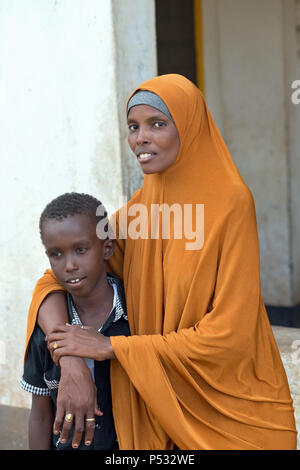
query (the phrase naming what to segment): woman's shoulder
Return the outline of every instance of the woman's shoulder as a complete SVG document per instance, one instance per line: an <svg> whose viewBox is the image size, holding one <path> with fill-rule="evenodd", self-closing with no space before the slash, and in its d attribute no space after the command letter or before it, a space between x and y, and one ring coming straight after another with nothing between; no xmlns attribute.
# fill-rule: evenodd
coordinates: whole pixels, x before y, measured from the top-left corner
<svg viewBox="0 0 300 470"><path fill-rule="evenodd" d="M242 207L254 207L254 199L253 195L251 191L244 181L237 181L227 187L222 196L224 203L230 204L232 209L238 209Z"/></svg>
<svg viewBox="0 0 300 470"><path fill-rule="evenodd" d="M248 220L250 216L250 218L256 218L256 212L254 198L251 191L246 184L242 181L237 181L227 186L222 188L222 190L219 194L219 196L215 202L219 216L225 221L229 219L230 220L236 219L239 220Z"/></svg>

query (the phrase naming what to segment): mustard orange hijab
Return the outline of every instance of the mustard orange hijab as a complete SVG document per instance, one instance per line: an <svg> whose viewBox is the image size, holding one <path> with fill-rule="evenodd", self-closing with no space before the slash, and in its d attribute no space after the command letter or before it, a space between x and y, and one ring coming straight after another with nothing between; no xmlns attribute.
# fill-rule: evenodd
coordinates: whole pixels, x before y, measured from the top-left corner
<svg viewBox="0 0 300 470"><path fill-rule="evenodd" d="M163 173L145 175L143 187L135 193L125 208L116 214L117 223L123 210L129 211L133 204L142 204L150 210L151 204L204 204L204 243L202 249L186 250L187 238L176 239L172 230L170 239L119 239L109 267L124 280L131 337L112 337L111 341L117 360L111 361L111 374L113 410L120 449L172 449L174 444L181 449L296 449L296 431L291 397L286 376L272 332L261 295L258 239L253 198L234 164L201 93L190 81L179 75L165 75L147 81L138 88L156 93L166 104L177 127L181 144L176 162ZM32 333L38 308L47 292L61 288L49 270L36 286L28 319L27 341Z"/></svg>

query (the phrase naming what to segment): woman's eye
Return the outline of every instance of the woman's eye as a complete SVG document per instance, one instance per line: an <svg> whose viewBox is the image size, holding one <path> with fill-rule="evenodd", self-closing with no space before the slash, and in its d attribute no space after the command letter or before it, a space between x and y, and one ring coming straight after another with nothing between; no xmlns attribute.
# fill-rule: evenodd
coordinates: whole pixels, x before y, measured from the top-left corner
<svg viewBox="0 0 300 470"><path fill-rule="evenodd" d="M160 128L164 126L166 124L163 122L155 122L154 125L155 127Z"/></svg>
<svg viewBox="0 0 300 470"><path fill-rule="evenodd" d="M132 124L128 126L129 131L132 132L138 129L137 128L138 126L136 124Z"/></svg>

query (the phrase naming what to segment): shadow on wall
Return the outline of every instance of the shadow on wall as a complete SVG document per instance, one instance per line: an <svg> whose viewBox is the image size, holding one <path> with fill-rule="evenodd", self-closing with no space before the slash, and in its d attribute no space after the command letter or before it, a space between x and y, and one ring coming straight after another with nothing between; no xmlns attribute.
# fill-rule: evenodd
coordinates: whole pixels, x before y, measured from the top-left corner
<svg viewBox="0 0 300 470"><path fill-rule="evenodd" d="M28 450L28 422L30 410L29 409L0 405L0 450Z"/></svg>

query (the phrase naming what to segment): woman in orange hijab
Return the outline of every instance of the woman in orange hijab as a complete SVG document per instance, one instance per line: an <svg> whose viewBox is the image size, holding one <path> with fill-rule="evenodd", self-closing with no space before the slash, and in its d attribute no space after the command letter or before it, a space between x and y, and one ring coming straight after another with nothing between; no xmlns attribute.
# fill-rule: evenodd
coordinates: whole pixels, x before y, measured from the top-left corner
<svg viewBox="0 0 300 470"><path fill-rule="evenodd" d="M143 187L135 193L126 206L116 214L117 245L109 267L124 281L131 337L110 337L109 342L98 346L103 358L116 357L111 363L113 411L120 449L172 449L174 445L181 449L230 449L235 450L296 449L296 435L293 407L286 376L272 332L261 295L258 236L253 198L234 164L201 93L189 80L176 74L157 77L144 83L134 92L128 104L129 144L136 155L145 174ZM160 236L150 236L152 208L163 204L168 208L179 206L182 210L182 221L187 223L186 211L194 215L194 245L186 229L180 238L174 223L167 238L162 235L162 214L159 220ZM49 292L61 289L49 270L36 286L28 320L27 341L31 335L40 305ZM129 237L130 223L141 205L146 208L146 236ZM120 227L125 211L127 218L127 236L120 237ZM64 327L50 339L67 339L69 334ZM203 222L198 226L197 213Z"/></svg>

